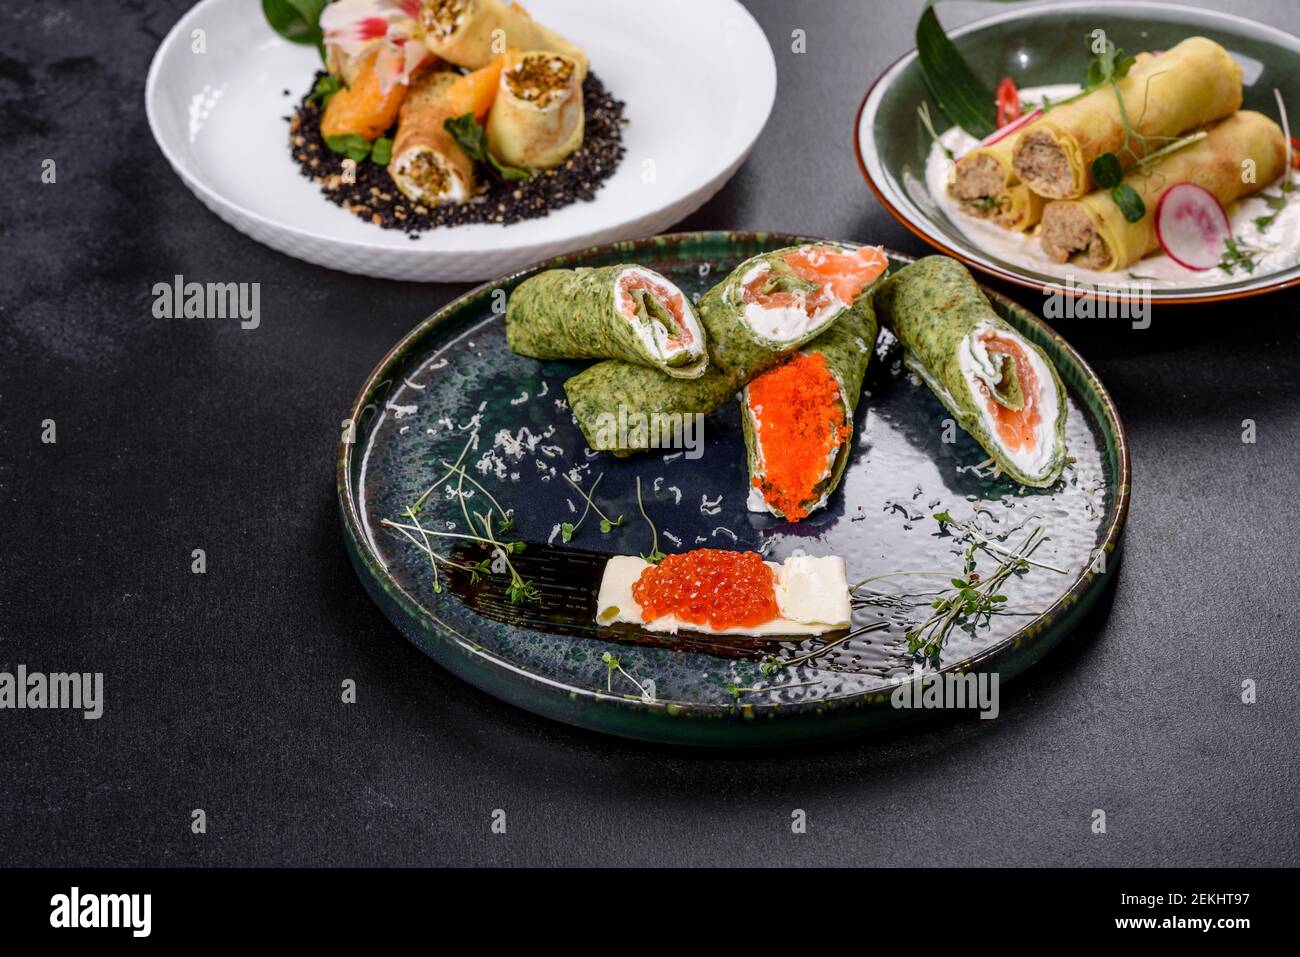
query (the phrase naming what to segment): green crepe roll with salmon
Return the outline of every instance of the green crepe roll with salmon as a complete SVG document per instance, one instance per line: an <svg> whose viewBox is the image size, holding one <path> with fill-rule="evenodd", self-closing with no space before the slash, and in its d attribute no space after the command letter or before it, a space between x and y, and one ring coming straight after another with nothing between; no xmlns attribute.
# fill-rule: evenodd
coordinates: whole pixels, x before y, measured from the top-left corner
<svg viewBox="0 0 1300 957"><path fill-rule="evenodd" d="M1056 481L1065 463L1066 396L1061 380L1045 354L997 315L966 267L949 257L930 256L902 268L873 290L873 302L881 323L896 336L906 350L906 363L931 389L960 425L983 447L1004 474L1028 487L1049 487Z"/></svg>
<svg viewBox="0 0 1300 957"><path fill-rule="evenodd" d="M515 353L541 359L608 358L657 369L676 379L700 378L709 364L705 335L688 297L662 274L637 265L616 265L608 267L547 270L522 282L511 295L507 304L506 325L508 345Z"/></svg>
<svg viewBox="0 0 1300 957"><path fill-rule="evenodd" d="M783 357L820 335L864 294L889 265L880 247L854 247L829 243L812 243L761 254L742 262L724 280L705 293L696 306L708 336L712 363L736 376L742 384L779 362Z"/></svg>
<svg viewBox="0 0 1300 957"><path fill-rule="evenodd" d="M655 369L616 360L608 360L596 364L567 380L564 385L570 408L591 449L621 455L658 448L682 448L687 429L696 429L700 417L715 411L735 395L743 383L735 375L711 366L695 379L674 379Z"/></svg>
<svg viewBox="0 0 1300 957"><path fill-rule="evenodd" d="M741 393L741 412L749 464L750 486L748 507L751 511L768 512L796 523L825 504L840 482L850 457L854 415L877 336L877 322L870 295L862 298L824 333L773 368L752 379Z"/></svg>

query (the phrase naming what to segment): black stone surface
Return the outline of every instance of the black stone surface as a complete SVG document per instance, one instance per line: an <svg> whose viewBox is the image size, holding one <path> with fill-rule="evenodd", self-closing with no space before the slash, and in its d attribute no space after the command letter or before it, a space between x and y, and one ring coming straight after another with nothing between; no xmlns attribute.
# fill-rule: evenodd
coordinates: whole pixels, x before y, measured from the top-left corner
<svg viewBox="0 0 1300 957"><path fill-rule="evenodd" d="M106 708L99 722L65 712L0 711L0 861L9 865L310 864L1295 864L1300 858L1297 812L1296 495L1300 482L1300 294L1158 313L1150 330L1102 320L1060 324L1112 391L1132 436L1135 489L1123 565L1114 589L1071 644L1004 690L999 720L946 719L860 742L769 754L680 752L578 732L508 707L449 676L402 639L365 596L343 553L332 484L339 419L364 375L398 336L465 287L371 281L314 267L266 249L211 216L172 173L151 140L141 105L152 52L186 3L82 2L0 7L0 238L0 669L104 671ZM850 125L867 84L908 47L920 2L753 2L776 53L781 83L773 119L737 178L679 228L770 229L879 242L915 254L926 250L871 197L854 163ZM180 272L190 279L261 282L262 326L248 333L232 322L154 319L150 288ZM1300 32L1300 6L1283 0L1220 0L1212 5ZM990 6L956 3L945 21L987 14ZM40 184L42 159L57 159L58 184ZM358 704L340 704L340 681L357 681ZM1258 682L1258 704L1239 703L1242 680ZM190 574L192 549L206 549L207 574ZM807 811L808 833L791 834L791 810ZM191 834L193 808L206 810L208 834ZM1107 811L1107 834L1090 833L1093 808ZM57 421L57 445L40 442L42 420ZM793 29L807 31L807 53L789 52ZM508 833L491 834L490 815L505 808ZM1257 444L1240 441L1245 418L1257 422ZM1038 295L1008 288L1030 307Z"/></svg>

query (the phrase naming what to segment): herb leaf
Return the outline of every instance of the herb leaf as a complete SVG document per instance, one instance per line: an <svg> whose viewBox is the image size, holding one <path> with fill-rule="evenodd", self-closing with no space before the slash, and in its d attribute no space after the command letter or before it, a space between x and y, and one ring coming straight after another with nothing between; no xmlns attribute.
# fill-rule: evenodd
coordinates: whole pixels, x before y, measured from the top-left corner
<svg viewBox="0 0 1300 957"><path fill-rule="evenodd" d="M976 75L963 58L939 22L932 6L927 6L916 26L916 43L918 58L926 85L939 108L951 121L976 138L984 139L996 130L996 107L993 92Z"/></svg>
<svg viewBox="0 0 1300 957"><path fill-rule="evenodd" d="M1131 185L1122 183L1111 189L1110 195L1121 211L1128 223L1136 223L1142 220L1146 213L1145 204L1137 192Z"/></svg>
<svg viewBox="0 0 1300 957"><path fill-rule="evenodd" d="M1121 184L1123 177L1123 169L1117 156L1113 153L1107 152L1098 156L1091 164L1091 174L1098 187L1105 189L1111 189Z"/></svg>
<svg viewBox="0 0 1300 957"><path fill-rule="evenodd" d="M370 160L378 165L387 166L391 161L392 157L393 139L386 137L380 137L375 140L370 153ZM510 526L510 521L502 522L501 532L507 531Z"/></svg>
<svg viewBox="0 0 1300 957"><path fill-rule="evenodd" d="M326 73L318 79L311 93L305 101L309 103L319 103L322 108L327 105L330 98L343 87L338 78L331 74Z"/></svg>
<svg viewBox="0 0 1300 957"><path fill-rule="evenodd" d="M329 0L262 0L262 7L265 18L274 31L291 42L316 46L323 49L323 36L319 26L319 16Z"/></svg>
<svg viewBox="0 0 1300 957"><path fill-rule="evenodd" d="M488 166L504 181L513 182L527 181L532 175L528 170L503 164L490 153L487 146L485 130L472 113L467 113L458 117L445 119L444 127L470 159Z"/></svg>
<svg viewBox="0 0 1300 957"><path fill-rule="evenodd" d="M324 137L325 144L334 152L341 154L359 163L367 159L371 155L372 143L361 136L355 133L338 136Z"/></svg>

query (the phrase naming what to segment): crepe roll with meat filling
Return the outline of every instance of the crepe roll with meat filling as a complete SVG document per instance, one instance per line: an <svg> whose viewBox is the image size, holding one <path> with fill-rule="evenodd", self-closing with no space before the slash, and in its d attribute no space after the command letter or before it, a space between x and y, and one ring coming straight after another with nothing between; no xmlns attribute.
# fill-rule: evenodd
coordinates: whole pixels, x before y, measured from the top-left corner
<svg viewBox="0 0 1300 957"><path fill-rule="evenodd" d="M565 54L536 50L507 53L496 98L488 117L486 131L489 151L502 163L527 169L548 169L559 165L581 146L584 133L583 91L577 61Z"/></svg>
<svg viewBox="0 0 1300 957"><path fill-rule="evenodd" d="M431 52L452 64L474 70L481 68L498 55L509 50L546 50L565 54L576 62L578 83L586 77L587 57L582 49L536 21L517 3L506 4L500 0L424 0L420 4L420 21L425 29L425 44Z"/></svg>
<svg viewBox="0 0 1300 957"><path fill-rule="evenodd" d="M1045 488L1054 484L1065 464L1066 397L1061 381L1046 355L997 315L965 266L948 257L930 256L905 267L886 279L872 295L880 323L893 332L906 351L905 364L927 384L957 423L979 443L1006 476L1026 486Z"/></svg>
<svg viewBox="0 0 1300 957"><path fill-rule="evenodd" d="M748 455L750 482L748 507L751 511L768 512L796 523L825 504L842 478L850 456L853 419L877 335L877 322L869 296L863 297L825 332L781 363L750 381L741 394L742 420Z"/></svg>
<svg viewBox="0 0 1300 957"><path fill-rule="evenodd" d="M507 342L514 353L541 359L609 358L658 369L672 377L686 379L700 378L708 364L705 336L687 296L665 276L638 265L616 265L607 267L547 270L522 282L509 297L506 315Z"/></svg>
<svg viewBox="0 0 1300 957"><path fill-rule="evenodd" d="M1040 236L1044 250L1055 262L1070 262L1089 269L1112 271L1124 268L1161 247L1156 227L1156 212L1163 194L1175 185L1190 182L1207 190L1225 206L1268 185L1285 171L1286 147L1283 131L1270 118L1253 111L1241 111L1209 128L1206 137L1154 161L1147 170L1133 170L1124 180L1143 200L1146 212L1138 222L1128 222L1108 191L1099 191L1078 200L1050 202L1045 210ZM1243 163L1253 162L1256 176L1244 183Z"/></svg>
<svg viewBox="0 0 1300 957"><path fill-rule="evenodd" d="M781 358L820 335L851 307L889 267L884 252L878 247L857 247L828 243L813 243L760 254L741 263L720 283L714 286L698 301L697 310L708 335L711 360L722 369L735 374L741 385L777 363Z"/></svg>
<svg viewBox="0 0 1300 957"><path fill-rule="evenodd" d="M949 193L964 212L982 219L988 219L1008 229L1021 232L1029 230L1039 222L1046 201L1020 182L1013 169L1011 158L1019 134L1010 134L993 143L970 150L956 161L948 185Z"/></svg>
<svg viewBox="0 0 1300 957"><path fill-rule="evenodd" d="M448 89L458 80L458 73L445 72L429 72L415 80L401 108L398 129L387 171L402 193L413 201L427 205L465 202L477 191L473 163L443 126L451 114L447 100Z"/></svg>
<svg viewBox="0 0 1300 957"><path fill-rule="evenodd" d="M1018 179L1044 198L1077 199L1097 188L1091 176L1091 163L1104 153L1114 153L1126 169L1147 153L1165 146L1175 137L1235 113L1242 105L1242 69L1221 45L1203 37L1191 37L1159 55L1141 56L1126 76L1117 81L1119 96L1109 83L1075 101L1054 106L1019 135L1011 158ZM1126 131L1126 121L1136 136Z"/></svg>

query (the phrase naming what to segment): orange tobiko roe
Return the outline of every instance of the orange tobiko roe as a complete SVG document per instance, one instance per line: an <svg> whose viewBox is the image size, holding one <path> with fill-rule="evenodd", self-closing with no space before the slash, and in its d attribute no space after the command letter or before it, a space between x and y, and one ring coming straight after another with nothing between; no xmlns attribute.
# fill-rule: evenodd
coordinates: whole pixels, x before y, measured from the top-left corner
<svg viewBox="0 0 1300 957"><path fill-rule="evenodd" d="M731 627L752 627L779 617L779 610L775 596L773 571L756 551L737 552L715 549L698 549L693 551L665 556L659 564L647 566L633 586L632 594L642 611L642 619L647 622L671 614L688 623L720 629Z"/></svg>
<svg viewBox="0 0 1300 957"><path fill-rule="evenodd" d="M825 357L818 353L801 353L753 380L748 387L748 405L758 425L757 434L764 474L752 480L768 503L780 511L791 521L799 521L808 514L806 506L814 500L814 488L824 477L831 452L844 444L851 432L851 425L846 421L839 386L828 368Z"/></svg>

